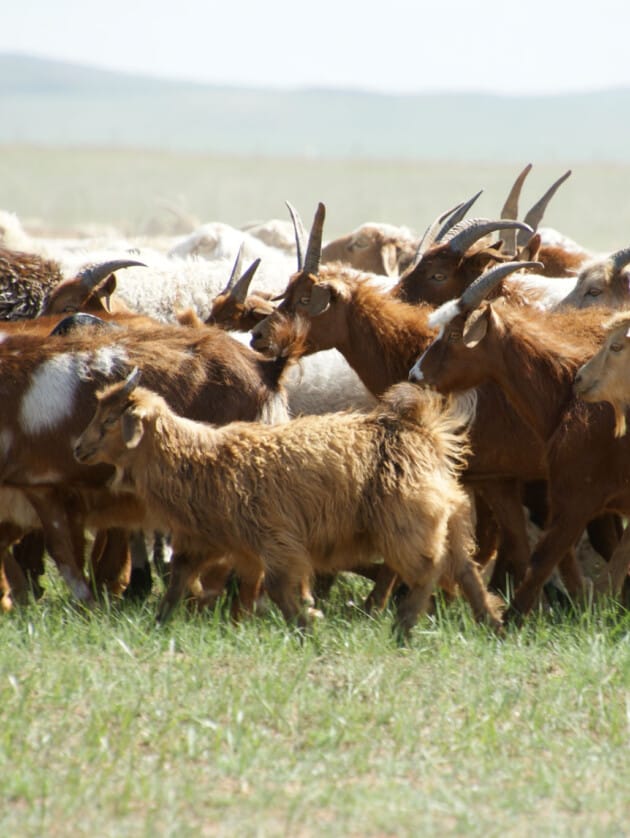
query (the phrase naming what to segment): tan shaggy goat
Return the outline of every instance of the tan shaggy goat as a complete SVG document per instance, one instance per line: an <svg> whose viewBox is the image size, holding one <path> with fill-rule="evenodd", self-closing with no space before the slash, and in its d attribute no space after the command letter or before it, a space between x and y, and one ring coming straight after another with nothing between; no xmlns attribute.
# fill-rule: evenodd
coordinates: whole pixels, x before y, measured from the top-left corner
<svg viewBox="0 0 630 838"><path fill-rule="evenodd" d="M630 401L630 386L628 382L628 374L630 366L628 362L628 351L630 347L630 312L625 311L617 313L604 323L605 337L603 345L593 357L578 369L574 383L574 390L581 399L588 402L607 401L613 406L615 414L615 437L622 437L627 433L626 411Z"/></svg>
<svg viewBox="0 0 630 838"><path fill-rule="evenodd" d="M172 533L174 556L169 586L159 609L159 620L165 620L180 599L190 579L210 563L229 553L241 580L254 580L264 571L265 586L287 620L306 627L309 617L299 596L302 583L316 571L342 570L381 556L410 588L398 606L396 628L403 637L411 630L439 580L459 583L477 618L485 618L496 631L500 628L500 605L487 592L471 557L474 547L469 498L457 480L467 452L466 415L459 408L444 409L442 399L405 383L391 388L371 414L347 412L297 418L281 428L237 422L219 428L177 417L159 395L136 386L140 374L134 373L125 380L100 391L96 414L77 442L74 455L84 464L108 463L117 466L116 486L131 489L145 500L149 511Z"/></svg>

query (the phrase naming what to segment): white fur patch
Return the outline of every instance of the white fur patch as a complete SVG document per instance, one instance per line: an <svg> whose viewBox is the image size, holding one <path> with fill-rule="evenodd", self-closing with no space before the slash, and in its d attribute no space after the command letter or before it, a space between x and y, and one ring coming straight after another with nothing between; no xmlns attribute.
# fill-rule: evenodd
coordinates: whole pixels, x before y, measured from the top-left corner
<svg viewBox="0 0 630 838"><path fill-rule="evenodd" d="M79 371L80 359L72 353L55 355L40 366L32 376L31 385L22 399L19 412L20 425L25 432L33 435L54 429L70 415L74 406L75 395L79 382Z"/></svg>
<svg viewBox="0 0 630 838"><path fill-rule="evenodd" d="M290 418L287 407L286 400L283 394L276 394L264 403L258 420L264 424L273 425L288 422Z"/></svg>
<svg viewBox="0 0 630 838"><path fill-rule="evenodd" d="M409 373L409 381L416 381L420 382L424 380L424 376L421 370L421 365L426 353L426 350L418 359L410 370Z"/></svg>
<svg viewBox="0 0 630 838"><path fill-rule="evenodd" d="M432 328L448 325L447 324L461 313L459 305L459 299L455 299L453 300L449 300L433 312L428 319L428 325Z"/></svg>
<svg viewBox="0 0 630 838"><path fill-rule="evenodd" d="M432 345L443 337L445 326L442 325L438 334L432 343L427 348L417 360L409 372L409 380L414 381L424 381L424 376L421 369L422 363L428 351Z"/></svg>
<svg viewBox="0 0 630 838"><path fill-rule="evenodd" d="M31 384L21 402L19 417L22 429L28 434L34 435L55 429L71 414L74 408L75 396L79 383L92 380L94 373L108 377L124 373L127 354L123 348L116 346L105 346L95 352L65 353L59 354L44 362L33 374Z"/></svg>
<svg viewBox="0 0 630 838"><path fill-rule="evenodd" d="M451 399L457 410L462 416L465 423L468 424L472 423L475 418L478 404L478 388L474 388L451 395Z"/></svg>
<svg viewBox="0 0 630 838"><path fill-rule="evenodd" d="M90 366L94 371L103 375L108 378L114 375L122 375L125 371L128 358L127 352L121 347L114 345L102 347L95 352L91 359Z"/></svg>

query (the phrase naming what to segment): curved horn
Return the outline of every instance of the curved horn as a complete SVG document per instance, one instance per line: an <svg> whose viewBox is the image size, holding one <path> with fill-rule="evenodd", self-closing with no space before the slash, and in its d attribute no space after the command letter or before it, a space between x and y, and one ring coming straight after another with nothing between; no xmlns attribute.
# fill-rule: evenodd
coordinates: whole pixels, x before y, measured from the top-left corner
<svg viewBox="0 0 630 838"><path fill-rule="evenodd" d="M466 214L482 193L483 189L478 191L478 192L467 201L461 204L448 215L439 229L435 237L434 242L439 242L444 236L444 235L464 218Z"/></svg>
<svg viewBox="0 0 630 838"><path fill-rule="evenodd" d="M630 262L630 248L625 248L610 255L609 259L615 272L618 272Z"/></svg>
<svg viewBox="0 0 630 838"><path fill-rule="evenodd" d="M323 228L325 217L325 206L321 201L318 205L314 218L309 237L307 249L304 259L303 271L309 273L314 274L318 273L321 256L323 233Z"/></svg>
<svg viewBox="0 0 630 838"><path fill-rule="evenodd" d="M517 221L503 220L472 219L459 225L459 229L451 231L452 235L447 237L444 241L448 243L450 249L455 253L462 254L476 242L483 237L491 232L508 229L515 229L526 230L530 235L534 232L529 225Z"/></svg>
<svg viewBox="0 0 630 838"><path fill-rule="evenodd" d="M516 220L518 216L518 203L523 184L532 167L530 162L519 174L513 184L501 211L500 217L508 219ZM503 235L504 243L503 251L507 254L512 255L516 253L517 247L517 238L515 230L509 230Z"/></svg>
<svg viewBox="0 0 630 838"><path fill-rule="evenodd" d="M459 299L458 308L461 313L473 311L491 292L503 278L516 271L526 268L532 268L543 269L543 264L539 262L525 262L515 261L501 264L490 269L475 280L464 292Z"/></svg>
<svg viewBox="0 0 630 838"><path fill-rule="evenodd" d="M424 253L450 229L462 219L466 213L481 194L483 190L481 190L467 202L459 203L447 211L440 214L425 231L421 239L415 254L412 267L415 267Z"/></svg>
<svg viewBox="0 0 630 838"><path fill-rule="evenodd" d="M554 183L532 207L524 218L525 222L531 226L535 232L536 230L552 197L553 197L558 189L568 178L573 171L569 170L554 182ZM527 240L520 232L517 236L517 243L519 247L527 244Z"/></svg>
<svg viewBox="0 0 630 838"><path fill-rule="evenodd" d="M64 336L77 328L87 326L102 328L119 328L118 325L110 321L106 321L96 316L86 313L75 313L60 320L50 333L50 336Z"/></svg>
<svg viewBox="0 0 630 838"><path fill-rule="evenodd" d="M447 211L440 214L426 229L419 243L414 259L414 268L423 254L431 247L435 240L437 232L440 227L450 215L458 210L463 205L459 203Z"/></svg>
<svg viewBox="0 0 630 838"><path fill-rule="evenodd" d="M141 370L136 366L127 377L123 386L122 391L125 395L130 395L133 390L138 386L141 376Z"/></svg>
<svg viewBox="0 0 630 838"><path fill-rule="evenodd" d="M226 285L221 294L225 294L231 292L233 287L239 278L240 274L242 257L243 243L241 241L230 276Z"/></svg>
<svg viewBox="0 0 630 838"><path fill-rule="evenodd" d="M530 162L521 172L517 177L513 184L501 211L500 218L516 220L518 216L518 203L523 184L532 167Z"/></svg>
<svg viewBox="0 0 630 838"><path fill-rule="evenodd" d="M285 201L287 207L289 211L293 224L296 244L297 256L297 270L300 271L303 269L304 261L304 256L306 252L307 240L307 235L303 223L299 214L289 201Z"/></svg>
<svg viewBox="0 0 630 838"><path fill-rule="evenodd" d="M85 268L77 274L76 278L80 280L82 286L90 290L94 289L99 283L117 270L134 266L142 266L146 267L146 264L136 260L123 259L119 259L105 262Z"/></svg>
<svg viewBox="0 0 630 838"><path fill-rule="evenodd" d="M257 258L247 269L242 275L232 286L230 290L230 296L237 302L242 304L246 299L251 281L257 270L262 259Z"/></svg>

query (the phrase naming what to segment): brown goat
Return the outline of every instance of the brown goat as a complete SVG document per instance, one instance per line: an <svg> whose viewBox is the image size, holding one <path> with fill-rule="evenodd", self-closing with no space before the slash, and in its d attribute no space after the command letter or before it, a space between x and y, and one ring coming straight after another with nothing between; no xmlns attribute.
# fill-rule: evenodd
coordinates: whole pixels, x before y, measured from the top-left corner
<svg viewBox="0 0 630 838"><path fill-rule="evenodd" d="M310 327L306 342L307 352L337 347L371 392L378 396L394 383L406 379L413 360L431 343L437 331L428 325L432 309L422 305L411 306L381 293L350 269L333 268L317 264L317 243L321 236L324 211L322 205L318 210L302 269L292 277L276 312L253 330L252 345L263 351L276 323L283 317L306 317ZM484 388L479 395L476 419L471 430L473 451L464 478L492 510L500 523L503 544L502 559L497 570L496 585L505 587L506 563L519 581L528 566L530 552L523 513L521 482L545 479L544 450L529 428L507 405L504 396L492 388ZM490 530L484 526L489 541L480 545L479 557L482 563L490 558L495 543ZM511 450L511 440L517 436L521 443L507 454L501 444L502 439ZM305 268L306 264L315 270L311 273Z"/></svg>
<svg viewBox="0 0 630 838"><path fill-rule="evenodd" d="M100 504L72 505L70 496L89 488L102 489L111 473L108 468L80 468L72 456L71 441L93 412L95 388L132 364L143 367L147 378L181 414L218 423L234 419L275 421L287 419L285 400L280 383L285 367L301 353L301 335L289 332L276 360L262 358L217 329L192 329L155 323L146 326L146 318L139 318L141 326L123 326L135 322L135 318L121 319L115 328L79 329L62 338L45 336L41 333L51 322L43 320L5 326L0 347L0 361L4 370L0 416L1 457L0 462L0 485L21 491L42 521L50 550L62 571L82 600L92 601L82 573L82 527L76 522L85 514L95 515ZM94 527L129 526L129 520L109 520L105 514ZM12 521L10 508L1 517Z"/></svg>
<svg viewBox="0 0 630 838"><path fill-rule="evenodd" d="M501 243L489 245L481 241L491 232L508 229L525 229L531 234L534 230L521 222L505 220L470 219L454 226L441 241L430 246L403 275L392 291L392 295L411 303L423 301L436 306L456 296L493 263L506 261L510 258L502 253Z"/></svg>
<svg viewBox="0 0 630 838"><path fill-rule="evenodd" d="M45 314L78 311L91 296L94 300L99 296L108 298L107 283L115 283L114 271L127 267L144 264L135 260L122 259L86 267L71 279L64 278L59 264L36 254L26 253L0 248L0 320L10 321L35 318ZM97 307L106 309L102 302Z"/></svg>
<svg viewBox="0 0 630 838"><path fill-rule="evenodd" d="M225 554L232 555L240 578L255 578L264 570L266 588L288 621L309 624L298 597L304 580L317 571L340 570L380 556L406 583L410 590L398 608L397 627L406 636L426 606L433 588L443 576L458 581L478 619L487 619L497 631L501 626L497 605L488 595L470 555L473 548L469 500L456 479L466 454L465 413L442 409L442 402L406 384L393 388L371 414L345 413L299 418L277 427L237 423L218 429L176 417L160 396L142 388L135 389L138 376L101 391L95 416L77 442L74 455L83 463L116 465L118 487L128 486L145 499L150 513L166 521L173 538L175 553L169 587L158 612L161 621L168 617L191 577Z"/></svg>
<svg viewBox="0 0 630 838"><path fill-rule="evenodd" d="M514 407L544 443L547 455L549 511L548 526L531 556L531 568L516 592L512 605L512 615L524 615L531 609L542 586L558 562L573 546L589 521L606 512L629 514L630 502L626 476L630 465L630 448L626 441L613 439L613 416L609 406L583 404L573 395L573 379L580 364L594 353L602 341L602 312L595 310L557 312L553 314L522 310L505 304L482 302L493 277L482 277L455 305L437 311L433 321L443 331L411 370L411 377L432 385L444 393L477 386L489 380L496 382ZM616 568L620 560L617 552L611 562ZM623 540L617 551L625 549Z"/></svg>
<svg viewBox="0 0 630 838"><path fill-rule="evenodd" d="M260 292L248 296L249 286L256 272L261 260L257 258L244 273L240 274L242 246L238 252L233 269L225 289L213 300L210 315L205 321L207 325L215 325L227 330L247 332L254 328L259 322L270 314L274 309L270 293Z"/></svg>

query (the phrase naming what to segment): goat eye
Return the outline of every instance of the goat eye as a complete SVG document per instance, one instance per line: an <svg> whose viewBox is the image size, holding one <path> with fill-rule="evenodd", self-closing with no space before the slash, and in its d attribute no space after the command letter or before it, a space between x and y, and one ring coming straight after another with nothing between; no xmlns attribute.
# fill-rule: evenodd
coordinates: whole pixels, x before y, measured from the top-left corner
<svg viewBox="0 0 630 838"><path fill-rule="evenodd" d="M596 297L600 295L602 293L602 289L595 287L593 287L588 290L587 295L588 296Z"/></svg>
<svg viewBox="0 0 630 838"><path fill-rule="evenodd" d="M308 296L302 296L299 301L301 305L306 306L310 305L310 297Z"/></svg>
<svg viewBox="0 0 630 838"><path fill-rule="evenodd" d="M622 351L623 347L623 344L619 343L612 343L610 346L610 351L614 352L618 352Z"/></svg>
<svg viewBox="0 0 630 838"><path fill-rule="evenodd" d="M436 273L431 276L431 280L438 282L443 282L446 278L445 274L440 273Z"/></svg>

